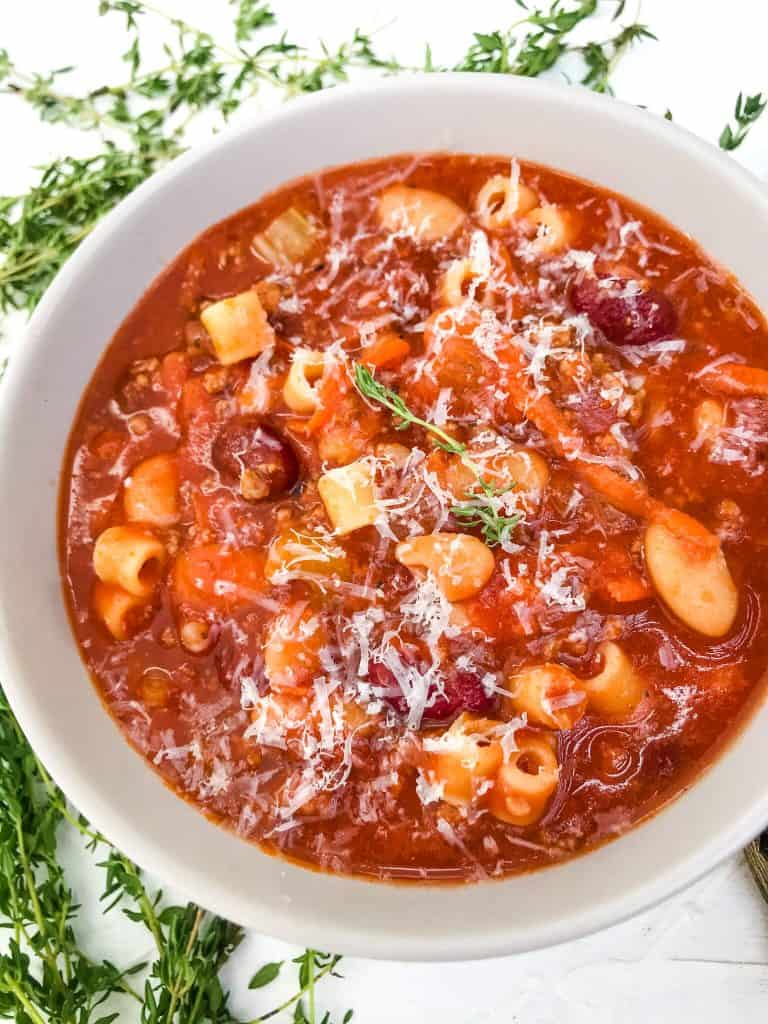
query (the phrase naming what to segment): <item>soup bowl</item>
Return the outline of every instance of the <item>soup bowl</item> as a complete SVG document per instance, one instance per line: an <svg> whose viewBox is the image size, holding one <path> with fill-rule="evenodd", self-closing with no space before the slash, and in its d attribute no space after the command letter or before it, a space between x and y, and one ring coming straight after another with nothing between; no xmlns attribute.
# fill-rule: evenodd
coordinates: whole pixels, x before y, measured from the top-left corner
<svg viewBox="0 0 768 1024"><path fill-rule="evenodd" d="M57 551L57 489L65 442L82 393L111 335L157 274L200 231L290 179L333 165L406 152L452 151L517 155L591 180L643 203L695 238L713 258L731 269L764 309L768 306L768 280L764 272L764 244L768 231L768 200L759 183L721 152L663 119L584 90L510 78L446 74L398 79L333 89L235 127L196 149L144 184L104 220L66 265L43 299L7 372L0 404L0 492L3 496L3 527L0 531L0 669L9 700L36 752L76 807L139 865L219 914L280 938L342 953L396 959L468 959L517 952L562 942L624 919L683 888L749 840L768 820L768 777L763 766L768 737L768 709L759 705L738 734L684 794L627 834L565 864L507 879L468 885L396 885L322 874L265 854L207 819L168 789L126 742L103 707L78 654L62 598Z"/></svg>

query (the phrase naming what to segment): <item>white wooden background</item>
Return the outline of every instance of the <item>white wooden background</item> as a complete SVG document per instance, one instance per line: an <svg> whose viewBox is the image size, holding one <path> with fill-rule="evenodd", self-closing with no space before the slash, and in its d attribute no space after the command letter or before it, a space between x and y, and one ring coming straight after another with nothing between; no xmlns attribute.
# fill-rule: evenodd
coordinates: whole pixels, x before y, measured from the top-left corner
<svg viewBox="0 0 768 1024"><path fill-rule="evenodd" d="M740 857L724 865L694 887L641 917L598 935L550 950L501 960L449 965L421 965L345 960L345 981L324 981L319 1001L336 1012L354 1006L359 1024L420 1024L427 1020L448 1024L642 1024L648 1021L679 1024L758 1023L768 1015L768 914ZM642 17L659 36L659 43L645 43L625 60L615 78L616 93L625 99L662 112L669 107L676 121L715 141L738 93L768 89L765 47L768 36L768 5L762 0L644 0ZM356 26L374 31L380 49L417 63L428 39L437 62L450 63L463 53L472 33L505 26L518 12L510 0L476 0L472 5L440 0L273 0L282 24L293 37L313 48L320 37L332 43L347 37ZM71 63L83 66L82 81L120 80L119 57L126 43L119 18L97 19L96 0L0 0L0 47L6 47L19 65L36 71ZM15 101L0 97L0 195L24 189L33 165L67 152L86 153L90 141L66 128L41 125L34 114ZM125 961L149 952L145 933L115 912L103 919L97 901L101 875L73 837L67 835L65 855L77 893L84 901L81 927L84 945L93 954ZM275 1004L279 989L246 993L247 978L262 961L290 956L291 948L253 932L226 971L236 1013L255 1015ZM160 6L214 31L229 24L231 13L225 0L157 0ZM735 157L768 179L768 114ZM133 1014L126 1009L120 1020L133 1024Z"/></svg>

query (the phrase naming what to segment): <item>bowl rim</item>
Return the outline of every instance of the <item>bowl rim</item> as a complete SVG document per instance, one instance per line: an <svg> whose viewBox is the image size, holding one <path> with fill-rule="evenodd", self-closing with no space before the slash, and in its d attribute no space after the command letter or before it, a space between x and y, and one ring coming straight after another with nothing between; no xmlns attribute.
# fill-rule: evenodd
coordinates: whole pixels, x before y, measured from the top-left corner
<svg viewBox="0 0 768 1024"><path fill-rule="evenodd" d="M450 93L467 91L479 94L502 91L522 100L556 96L578 116L579 109L598 112L609 124L618 120L661 135L702 163L712 165L768 217L768 193L760 180L722 151L683 128L629 104L570 85L509 77L443 72L439 74L420 73L350 84L296 99L287 106L249 116L193 148L142 183L98 224L65 264L43 296L25 331L31 342L16 347L0 389L0 437L6 437L11 427L14 396L36 349L48 336L59 306L82 271L90 265L107 239L123 230L146 200L237 137L281 123L300 121L323 108L344 106L350 99L383 92L406 99L414 90ZM355 955L402 960L454 960L477 959L556 945L626 920L690 885L750 840L768 821L768 785L763 796L745 813L715 834L682 863L593 907L540 927L521 944L499 928L480 934L443 936L438 943L411 933L397 937L367 932L363 923L353 926L325 920L321 947ZM170 881L196 901L199 895L214 912L301 945L317 936L304 934L300 913L287 906L282 914L264 909L256 923L221 882L179 863L158 839L121 816L84 772L72 771L65 755L66 740L52 746L35 698L27 694L18 664L14 638L4 629L5 609L14 598L13 582L0 567L0 665L5 692L25 734L52 777L83 814L121 850L152 874ZM0 480L8 476L10 456L0 453ZM631 832L644 828L641 822Z"/></svg>

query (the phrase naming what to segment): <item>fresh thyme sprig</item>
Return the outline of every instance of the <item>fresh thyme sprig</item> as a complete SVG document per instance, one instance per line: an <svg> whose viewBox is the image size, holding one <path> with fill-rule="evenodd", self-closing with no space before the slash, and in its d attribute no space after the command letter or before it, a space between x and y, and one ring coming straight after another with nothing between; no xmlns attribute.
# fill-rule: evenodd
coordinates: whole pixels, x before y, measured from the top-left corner
<svg viewBox="0 0 768 1024"><path fill-rule="evenodd" d="M587 72L581 80L582 84L599 93L612 94L610 80L620 60L635 42L644 40L657 40L656 36L646 25L636 22L622 28L616 35L603 43L591 42L579 49L587 66Z"/></svg>
<svg viewBox="0 0 768 1024"><path fill-rule="evenodd" d="M54 161L45 168L39 181L26 195L0 198L0 253L4 257L0 265L0 312L23 309L32 312L50 282L68 258L101 217L132 191L164 162L179 151L172 140L158 139L153 147L122 149L109 144L100 155L84 159L67 157Z"/></svg>
<svg viewBox="0 0 768 1024"><path fill-rule="evenodd" d="M101 1007L109 997L121 994L139 1002L141 998L129 981L131 975L143 969L142 963L123 970L108 961L94 962L79 946L73 925L78 908L57 856L57 832L63 820L61 796L30 748L0 690L0 919L11 934L6 953L0 955L0 1017L37 1024L87 1024L99 1017L102 1024L115 1018L102 1016Z"/></svg>
<svg viewBox="0 0 768 1024"><path fill-rule="evenodd" d="M597 0L579 0L575 7L564 9L560 0L551 4L548 10L536 8L531 12L521 0L515 0L527 13L507 30L475 34L473 43L452 70L502 74L513 74L533 78L553 67L568 50L567 38L576 26L594 14L597 8ZM517 32L526 25L530 30L518 41Z"/></svg>
<svg viewBox="0 0 768 1024"><path fill-rule="evenodd" d="M504 505L502 496L514 488L514 483L499 489L485 478L482 470L468 454L467 445L457 440L438 426L414 414L399 394L379 381L365 365L357 363L354 368L354 381L356 389L362 397L390 411L396 419L395 428L401 430L413 425L425 429L434 439L437 446L448 453L458 456L462 462L475 476L475 488L466 500L455 505L451 510L455 517L467 528L480 528L486 542L491 546L502 544L507 540L511 532L522 520L522 515L516 513L511 516L504 515Z"/></svg>
<svg viewBox="0 0 768 1024"><path fill-rule="evenodd" d="M411 411L398 393L377 380L371 371L364 364L356 363L354 369L354 384L361 396L389 410L396 417L395 429L402 430L412 425L421 427L433 436L438 447L449 453L461 456L466 454L466 445L458 441L438 426L417 416Z"/></svg>
<svg viewBox="0 0 768 1024"><path fill-rule="evenodd" d="M137 867L71 809L29 746L0 689L0 926L11 931L7 952L0 956L0 1018L27 1024L108 1024L121 1018L113 999L117 996L136 1004L141 1024L259 1024L293 1006L302 1006L293 1019L312 1024L331 1024L327 1014L319 1021L315 1005L315 987L324 977L337 977L338 956L306 950L294 961L298 966L298 988L293 996L251 1021L239 1022L232 1015L218 975L243 938L242 928L190 904L178 906L165 903L161 893L151 893ZM80 833L92 851L106 849L105 870L104 913L118 906L130 920L145 925L156 947L152 963L133 963L126 968L90 959L79 946L75 930L78 907L58 858L59 830L68 826ZM263 988L278 977L273 965L266 965L253 976ZM150 967L142 992L133 978Z"/></svg>
<svg viewBox="0 0 768 1024"><path fill-rule="evenodd" d="M452 507L451 512L466 528L479 528L488 546L504 546L508 541L512 532L523 520L522 512L514 512L511 516L505 513L504 496L514 489L514 484L500 489L481 477L477 483L478 490L473 491L464 501Z"/></svg>
<svg viewBox="0 0 768 1024"><path fill-rule="evenodd" d="M28 74L17 68L6 51L0 51L0 91L16 95L32 106L46 122L99 132L104 140L103 152L86 159L62 158L42 169L39 181L26 195L0 197L0 311L32 310L64 262L107 212L147 177L185 149L189 125L199 113L216 114L223 121L265 85L287 96L317 91L345 79L351 66L395 69L399 66L376 55L371 38L356 29L351 39L332 51L323 46L319 57L312 56L284 36L249 50L245 45L256 32L275 23L274 13L264 4L241 0L236 9L235 32L238 47L233 50L181 19L169 18L141 0L100 0L99 13L123 15L131 42L123 56L128 68L128 79L116 85L104 85L77 96L61 88L71 67L60 68L47 74ZM145 67L140 31L146 16L167 20L174 37L164 48L165 62L159 67Z"/></svg>
<svg viewBox="0 0 768 1024"><path fill-rule="evenodd" d="M130 42L123 56L128 76L122 82L105 84L79 95L65 89L69 66L45 74L29 73L17 67L7 52L0 49L0 91L18 96L37 110L43 120L98 133L103 140L103 151L88 159L60 158L41 170L40 180L25 196L0 197L0 311L31 310L67 258L107 212L139 183L185 149L190 125L202 113L225 120L264 87L285 97L316 91L346 80L353 68L393 73L418 69L377 53L371 36L358 30L334 50L322 45L316 56L283 35L254 44L254 37L277 22L271 7L257 0L239 0L234 7L234 45L228 46L183 19L170 17L143 0L100 0L99 13L124 17ZM530 10L518 0L525 13L508 31L477 33L463 58L454 65L455 70L536 76L551 68L567 53L581 53L587 61L587 84L604 92L617 61L632 40L651 35L642 25L627 25L610 44L570 45L570 33L595 13L598 0L581 0L567 5L561 0ZM164 21L171 32L160 66L146 66L141 31L150 22ZM436 70L428 47L423 70Z"/></svg>
<svg viewBox="0 0 768 1024"><path fill-rule="evenodd" d="M294 1007L293 1024L315 1024L317 1019L315 987L325 977L329 976L338 978L342 977L335 969L341 960L339 955L320 952L309 948L292 961L298 966L299 991L274 1009L247 1024L263 1024L278 1014ZM253 978L249 987L254 988L261 987L261 978L265 976L272 980L276 977L282 964L266 964ZM347 1010L343 1016L341 1024L349 1024L354 1014L352 1010ZM317 1024L332 1024L328 1011Z"/></svg>
<svg viewBox="0 0 768 1024"><path fill-rule="evenodd" d="M726 151L733 151L743 143L752 127L764 112L768 103L768 97L760 93L744 98L743 94L739 93L734 109L735 129L730 124L726 124L719 138L719 146Z"/></svg>
<svg viewBox="0 0 768 1024"><path fill-rule="evenodd" d="M531 10L520 0L515 0L527 13L507 30L475 34L475 40L454 70L517 75L528 77L536 77L553 68L568 54L580 55L586 65L586 71L581 81L595 91L610 92L610 79L621 58L635 41L656 38L648 27L636 21L622 27L615 36L603 42L596 41L581 45L572 44L571 35L577 27L595 14L598 7L597 0L582 0L566 8L560 0L551 4L548 9L538 8ZM623 14L625 3L620 0L614 13L614 21ZM428 70L432 70L431 54L428 50ZM519 40L518 33L525 26L528 30Z"/></svg>

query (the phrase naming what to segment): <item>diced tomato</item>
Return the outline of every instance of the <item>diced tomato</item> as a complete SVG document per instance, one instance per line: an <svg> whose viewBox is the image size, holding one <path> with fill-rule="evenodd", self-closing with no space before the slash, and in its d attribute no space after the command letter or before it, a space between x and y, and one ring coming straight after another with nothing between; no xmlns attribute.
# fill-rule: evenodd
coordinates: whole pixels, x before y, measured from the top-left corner
<svg viewBox="0 0 768 1024"><path fill-rule="evenodd" d="M643 601L651 595L651 586L635 566L628 551L618 543L608 543L601 548L593 571L590 576L589 585L596 595L620 604ZM589 549L585 545L584 552Z"/></svg>
<svg viewBox="0 0 768 1024"><path fill-rule="evenodd" d="M189 375L189 367L186 355L179 351L172 351L164 356L161 363L160 374L162 384L165 390L176 400L180 397L182 389Z"/></svg>

